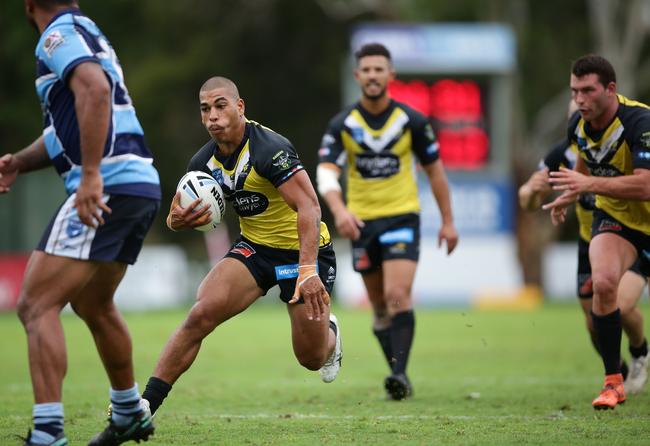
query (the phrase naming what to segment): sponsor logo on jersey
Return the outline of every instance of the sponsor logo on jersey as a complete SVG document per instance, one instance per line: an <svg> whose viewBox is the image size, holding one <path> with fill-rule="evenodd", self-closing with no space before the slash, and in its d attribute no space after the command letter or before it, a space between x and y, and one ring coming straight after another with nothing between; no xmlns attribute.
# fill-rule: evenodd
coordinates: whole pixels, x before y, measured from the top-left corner
<svg viewBox="0 0 650 446"><path fill-rule="evenodd" d="M591 162L587 162L591 175L601 177L615 177L623 175L617 168L612 165L608 164L598 164Z"/></svg>
<svg viewBox="0 0 650 446"><path fill-rule="evenodd" d="M600 223L598 227L598 231L601 232L619 232L623 229L621 224L617 222L612 220L605 219L600 222Z"/></svg>
<svg viewBox="0 0 650 446"><path fill-rule="evenodd" d="M356 167L363 178L386 178L394 175L399 172L400 164L399 158L395 154L389 153L383 153L379 154L371 153L358 154L355 161Z"/></svg>
<svg viewBox="0 0 650 446"><path fill-rule="evenodd" d="M273 165L282 169L288 169L290 165L290 162L288 154L283 150L282 150L278 152L272 157L273 163Z"/></svg>
<svg viewBox="0 0 650 446"><path fill-rule="evenodd" d="M65 40L60 31L56 30L48 34L45 39L43 44L43 48L46 54L51 58L53 53L57 48L63 44Z"/></svg>
<svg viewBox="0 0 650 446"><path fill-rule="evenodd" d="M245 242L242 242L244 241L236 243L230 251L232 253L239 254L245 257L246 258L248 258L257 252L250 245Z"/></svg>
<svg viewBox="0 0 650 446"><path fill-rule="evenodd" d="M238 215L244 217L249 217L263 213L269 207L269 201L266 196L258 192L242 190L238 190L232 197L233 207Z"/></svg>

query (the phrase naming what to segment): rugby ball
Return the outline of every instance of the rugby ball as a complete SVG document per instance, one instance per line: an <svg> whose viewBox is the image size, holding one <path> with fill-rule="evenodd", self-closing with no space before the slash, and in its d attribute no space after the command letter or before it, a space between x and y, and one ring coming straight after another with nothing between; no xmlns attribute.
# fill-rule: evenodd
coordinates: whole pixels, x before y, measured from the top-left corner
<svg viewBox="0 0 650 446"><path fill-rule="evenodd" d="M190 171L183 176L178 183L177 190L180 194L180 205L185 208L198 198L203 198L199 208L210 204L211 217L211 221L205 225L194 228L194 229L205 232L214 229L222 221L225 211L225 201L222 188L218 182L212 177L206 173L201 171Z"/></svg>

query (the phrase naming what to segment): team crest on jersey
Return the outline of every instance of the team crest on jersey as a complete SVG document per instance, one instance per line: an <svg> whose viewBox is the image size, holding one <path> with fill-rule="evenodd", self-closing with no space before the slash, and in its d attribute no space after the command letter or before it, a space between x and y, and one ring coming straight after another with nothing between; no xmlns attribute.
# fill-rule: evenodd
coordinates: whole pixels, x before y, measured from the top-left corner
<svg viewBox="0 0 650 446"><path fill-rule="evenodd" d="M213 171L212 170L212 175L215 180L223 189L224 184L224 180L223 173L221 169L217 169Z"/></svg>
<svg viewBox="0 0 650 446"><path fill-rule="evenodd" d="M52 57L53 52L61 45L63 44L65 40L60 31L56 30L48 34L43 43L43 48L48 57Z"/></svg>
<svg viewBox="0 0 650 446"><path fill-rule="evenodd" d="M364 140L364 132L363 128L359 127L353 127L351 128L350 129L350 135L352 136L353 140L359 144L361 144Z"/></svg>
<svg viewBox="0 0 650 446"><path fill-rule="evenodd" d="M283 150L281 150L275 154L272 158L273 162L273 165L282 169L286 169L290 166L289 155Z"/></svg>
<svg viewBox="0 0 650 446"><path fill-rule="evenodd" d="M643 132L645 133L641 134L640 139L639 139L643 147L650 149L650 132Z"/></svg>

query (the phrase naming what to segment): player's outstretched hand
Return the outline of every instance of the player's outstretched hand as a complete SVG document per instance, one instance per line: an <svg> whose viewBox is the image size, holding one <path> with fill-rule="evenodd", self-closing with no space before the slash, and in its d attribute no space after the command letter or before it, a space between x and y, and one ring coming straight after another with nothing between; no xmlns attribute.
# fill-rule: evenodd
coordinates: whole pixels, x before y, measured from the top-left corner
<svg viewBox="0 0 650 446"><path fill-rule="evenodd" d="M326 309L330 301L330 297L317 273L316 265L300 265L298 278L296 280L296 287L292 299L287 303L292 304L296 304L302 296L305 305L308 319L313 320L320 321L321 317L325 315Z"/></svg>
<svg viewBox="0 0 650 446"><path fill-rule="evenodd" d="M174 231L202 226L210 222L211 216L210 205L200 206L202 199L198 198L188 206L184 208L180 205L180 192L177 191L172 200L169 213L166 221L169 228Z"/></svg>
<svg viewBox="0 0 650 446"><path fill-rule="evenodd" d="M567 207L574 203L578 199L579 193L572 190L566 190L554 200L542 206L543 211L549 209L552 223L556 226L565 222L566 219Z"/></svg>
<svg viewBox="0 0 650 446"><path fill-rule="evenodd" d="M365 224L353 214L346 209L343 209L334 215L335 221L335 226L339 234L344 237L351 240L357 240L360 236L360 228L363 228Z"/></svg>
<svg viewBox="0 0 650 446"><path fill-rule="evenodd" d="M10 191L10 187L16 179L19 172L15 158L12 154L4 154L0 159L0 193L6 193Z"/></svg>
<svg viewBox="0 0 650 446"><path fill-rule="evenodd" d="M438 235L438 245L439 249L442 245L442 242L445 241L447 248L447 255L451 254L457 246L459 238L458 234L453 223L447 223L442 225Z"/></svg>
<svg viewBox="0 0 650 446"><path fill-rule="evenodd" d="M102 216L102 212L111 213L111 209L103 202L103 180L98 170L94 172L83 172L80 183L77 189L74 201L74 206L82 223L91 227L96 227L104 224L104 220Z"/></svg>

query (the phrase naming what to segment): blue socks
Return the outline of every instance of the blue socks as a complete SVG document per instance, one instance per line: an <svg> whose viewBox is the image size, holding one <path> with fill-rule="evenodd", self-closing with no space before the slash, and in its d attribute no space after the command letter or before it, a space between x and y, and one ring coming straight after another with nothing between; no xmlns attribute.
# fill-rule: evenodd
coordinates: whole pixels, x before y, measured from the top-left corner
<svg viewBox="0 0 650 446"><path fill-rule="evenodd" d="M54 441L57 435L63 431L64 417L63 404L60 402L55 402L51 403L34 404L33 408L33 414L34 430L31 431L30 442L34 444L48 444Z"/></svg>
<svg viewBox="0 0 650 446"><path fill-rule="evenodd" d="M125 426L130 424L133 420L141 411L140 404L140 396L137 383L132 388L124 390L118 390L110 389L110 396L112 407L112 420L115 425L120 426Z"/></svg>

